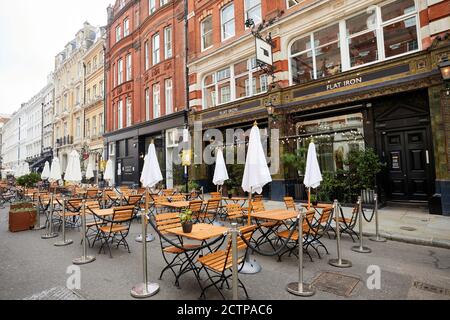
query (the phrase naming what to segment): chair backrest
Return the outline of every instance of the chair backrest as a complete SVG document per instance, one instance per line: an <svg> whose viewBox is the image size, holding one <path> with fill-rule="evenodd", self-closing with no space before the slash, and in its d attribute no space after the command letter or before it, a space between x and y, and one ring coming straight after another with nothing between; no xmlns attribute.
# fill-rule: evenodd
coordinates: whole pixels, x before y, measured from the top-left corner
<svg viewBox="0 0 450 320"><path fill-rule="evenodd" d="M252 226L247 226L239 228L239 230L241 234L237 239L238 259L242 259L245 255L247 247L248 247L246 243L242 238L244 238L249 243L256 229L256 225L250 225ZM227 265L229 265L232 260L232 239L231 236L227 245L227 254L225 262L225 268L223 269L227 269ZM228 266L228 268L230 267L232 266Z"/></svg>
<svg viewBox="0 0 450 320"><path fill-rule="evenodd" d="M227 213L228 217L232 219L235 218L239 218L243 216L242 207L238 204L229 204L225 207L227 208Z"/></svg>
<svg viewBox="0 0 450 320"><path fill-rule="evenodd" d="M181 221L178 213L164 213L166 214L161 214L155 215L156 225L158 229L158 231L162 234L166 234L169 232L165 231L169 229L181 227Z"/></svg>
<svg viewBox="0 0 450 320"><path fill-rule="evenodd" d="M251 205L252 211L253 212L259 212L266 211L264 204L262 201L252 201Z"/></svg>
<svg viewBox="0 0 450 320"><path fill-rule="evenodd" d="M118 207L114 208L113 219L114 223L116 223L131 222L131 218L133 217L135 207L133 206L125 206L121 207Z"/></svg>
<svg viewBox="0 0 450 320"><path fill-rule="evenodd" d="M141 200L142 199L142 195L130 195L128 199L128 201L127 201L130 206L132 205L133 206L137 206Z"/></svg>
<svg viewBox="0 0 450 320"><path fill-rule="evenodd" d="M166 196L162 196L154 195L152 197L155 204L156 205L158 205L162 203L162 202L166 202L168 201Z"/></svg>
<svg viewBox="0 0 450 320"><path fill-rule="evenodd" d="M181 195L177 194L179 195L174 195L170 197L172 202L178 202L186 200L184 199L186 198L182 195Z"/></svg>
<svg viewBox="0 0 450 320"><path fill-rule="evenodd" d="M326 226L331 221L333 212L333 208L331 205L330 207L324 208L321 213L318 219L318 223L322 225L322 226Z"/></svg>
<svg viewBox="0 0 450 320"><path fill-rule="evenodd" d="M200 213L202 209L203 201L201 200L192 200L194 201L190 201L189 206L189 210L195 215Z"/></svg>
<svg viewBox="0 0 450 320"><path fill-rule="evenodd" d="M212 192L210 193L211 199L221 199L222 197L221 193L219 192Z"/></svg>
<svg viewBox="0 0 450 320"><path fill-rule="evenodd" d="M89 198L94 198L98 197L99 191L98 189L88 189L86 193L86 197Z"/></svg>
<svg viewBox="0 0 450 320"><path fill-rule="evenodd" d="M76 199L71 199L67 201L66 209L72 212L76 212L80 211L81 207L82 207L82 203L83 199L79 199L80 198Z"/></svg>
<svg viewBox="0 0 450 320"><path fill-rule="evenodd" d="M206 212L207 211L217 211L219 209L220 205L221 199L220 199L214 198L216 199L209 199L207 202Z"/></svg>
<svg viewBox="0 0 450 320"><path fill-rule="evenodd" d="M100 205L98 201L93 201L91 200L86 202L86 207L92 209L100 209Z"/></svg>
<svg viewBox="0 0 450 320"><path fill-rule="evenodd" d="M295 204L293 197L285 197L284 200L287 210L291 210L291 209L295 210L296 209Z"/></svg>
<svg viewBox="0 0 450 320"><path fill-rule="evenodd" d="M166 189L162 191L162 194L167 197L168 196L172 196L175 192L175 190L173 189Z"/></svg>
<svg viewBox="0 0 450 320"><path fill-rule="evenodd" d="M263 200L263 196L261 195L254 195L253 198L253 202L262 202Z"/></svg>

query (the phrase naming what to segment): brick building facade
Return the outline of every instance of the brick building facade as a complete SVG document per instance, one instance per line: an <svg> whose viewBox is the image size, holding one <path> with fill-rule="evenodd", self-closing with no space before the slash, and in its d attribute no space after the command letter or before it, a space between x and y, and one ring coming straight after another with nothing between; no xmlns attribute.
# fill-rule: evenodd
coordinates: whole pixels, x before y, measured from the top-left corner
<svg viewBox="0 0 450 320"><path fill-rule="evenodd" d="M175 167L171 162L173 151L177 143L175 133L185 125L186 94L185 83L184 6L183 1L176 0L146 1L116 1L114 7L108 8L108 16L106 58L106 127L105 142L108 148L108 157L112 159L117 169L116 184L130 184L137 183L149 142L154 139L157 148L159 159L169 187L182 182L173 180Z"/></svg>

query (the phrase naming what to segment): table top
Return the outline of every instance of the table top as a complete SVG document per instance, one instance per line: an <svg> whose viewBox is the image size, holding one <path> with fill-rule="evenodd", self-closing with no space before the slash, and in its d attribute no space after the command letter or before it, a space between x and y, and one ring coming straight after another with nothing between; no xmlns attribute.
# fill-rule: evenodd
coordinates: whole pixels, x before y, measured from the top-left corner
<svg viewBox="0 0 450 320"><path fill-rule="evenodd" d="M190 203L189 201L178 201L174 202L162 202L158 204L162 206L169 207L179 209L181 209L189 207ZM203 201L203 204L207 204L207 202L205 201Z"/></svg>
<svg viewBox="0 0 450 320"><path fill-rule="evenodd" d="M92 210L96 215L101 217L112 216L114 213L114 208L110 208L106 209L92 209ZM91 214L90 210L86 210L87 215L88 214Z"/></svg>
<svg viewBox="0 0 450 320"><path fill-rule="evenodd" d="M324 209L332 207L334 205L328 204L319 204L315 206L311 204L311 208ZM307 208L308 206L308 204L302 204L302 207Z"/></svg>
<svg viewBox="0 0 450 320"><path fill-rule="evenodd" d="M183 232L182 227L175 228L166 230L168 232L175 235L187 238L194 240L203 241L221 236L228 232L228 228L209 224L198 223L193 225L192 232L188 234Z"/></svg>
<svg viewBox="0 0 450 320"><path fill-rule="evenodd" d="M275 209L277 210L272 210L264 211L256 213L252 213L251 216L252 218L264 220L281 221L292 219L296 219L298 215L298 214L295 210ZM314 211L315 210L311 210L307 213L313 213Z"/></svg>

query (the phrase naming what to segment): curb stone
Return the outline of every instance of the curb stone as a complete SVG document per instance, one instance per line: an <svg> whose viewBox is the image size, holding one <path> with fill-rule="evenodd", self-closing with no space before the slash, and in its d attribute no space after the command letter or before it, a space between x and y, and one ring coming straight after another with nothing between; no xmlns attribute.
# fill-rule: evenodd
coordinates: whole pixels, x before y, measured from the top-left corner
<svg viewBox="0 0 450 320"><path fill-rule="evenodd" d="M384 232L380 232L380 236L385 238L388 240L413 244L426 246L442 248L446 249L450 249L450 241L446 240L438 239L430 239L413 237L405 235L396 234L392 234ZM377 235L372 232L363 232L365 237L372 237Z"/></svg>

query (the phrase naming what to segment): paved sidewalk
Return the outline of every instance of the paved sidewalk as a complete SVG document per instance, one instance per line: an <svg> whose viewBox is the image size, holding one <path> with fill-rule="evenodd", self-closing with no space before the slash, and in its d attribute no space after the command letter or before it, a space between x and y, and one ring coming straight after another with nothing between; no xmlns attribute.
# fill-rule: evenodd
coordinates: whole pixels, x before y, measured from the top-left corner
<svg viewBox="0 0 450 320"><path fill-rule="evenodd" d="M390 240L398 241L436 247L446 248L450 249L450 217L433 215L430 215L427 210L420 208L398 207L386 207L379 210L379 225L380 235ZM371 236L375 235L375 217L370 224L364 221L363 228L365 236ZM280 208L284 207L284 203L275 201L266 201L266 205L268 209ZM369 219L372 213L372 209L365 209L365 212ZM351 213L352 208L343 208L346 215ZM357 223L356 230L359 230Z"/></svg>

